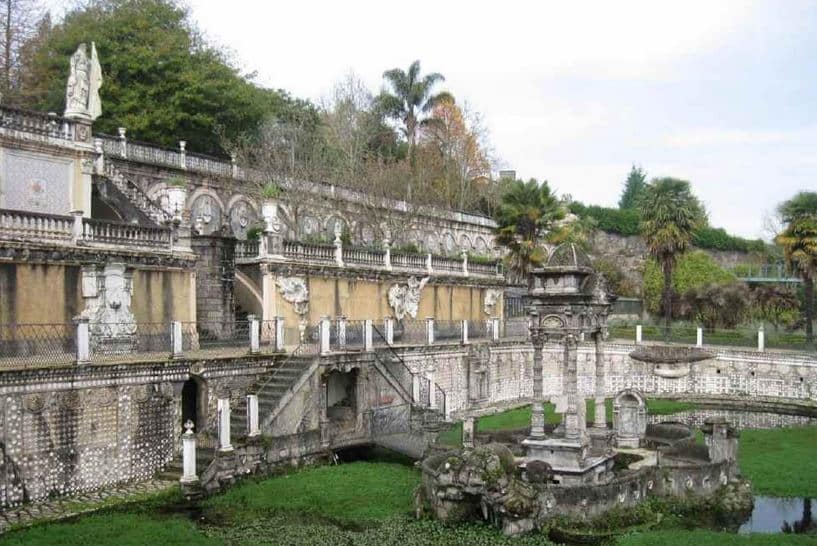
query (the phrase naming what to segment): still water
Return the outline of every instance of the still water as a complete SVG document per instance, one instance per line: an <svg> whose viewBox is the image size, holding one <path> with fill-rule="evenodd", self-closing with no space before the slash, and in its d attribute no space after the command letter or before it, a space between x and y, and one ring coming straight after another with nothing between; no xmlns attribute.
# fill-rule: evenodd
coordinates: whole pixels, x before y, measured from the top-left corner
<svg viewBox="0 0 817 546"><path fill-rule="evenodd" d="M742 534L753 533L778 533L782 532L797 533L817 532L817 523L812 517L812 506L817 506L817 499L805 498L789 498L758 496L754 497L754 507L750 518L741 525L738 532Z"/></svg>

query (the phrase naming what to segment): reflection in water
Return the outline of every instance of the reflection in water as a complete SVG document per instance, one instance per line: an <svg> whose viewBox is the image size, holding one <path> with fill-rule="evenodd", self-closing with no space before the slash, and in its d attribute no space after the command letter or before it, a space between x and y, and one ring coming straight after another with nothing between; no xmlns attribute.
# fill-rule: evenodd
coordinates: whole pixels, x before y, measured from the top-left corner
<svg viewBox="0 0 817 546"><path fill-rule="evenodd" d="M754 507L750 518L741 525L738 532L742 534L751 533L817 533L817 526L812 516L812 504L815 499L788 498L757 496L754 499Z"/></svg>
<svg viewBox="0 0 817 546"><path fill-rule="evenodd" d="M649 423L672 422L681 422L693 426L701 426L706 419L717 417L726 419L732 425L742 429L754 428L766 429L795 426L800 426L817 424L817 420L813 417L772 413L735 410L709 409L697 409L666 415L648 415Z"/></svg>

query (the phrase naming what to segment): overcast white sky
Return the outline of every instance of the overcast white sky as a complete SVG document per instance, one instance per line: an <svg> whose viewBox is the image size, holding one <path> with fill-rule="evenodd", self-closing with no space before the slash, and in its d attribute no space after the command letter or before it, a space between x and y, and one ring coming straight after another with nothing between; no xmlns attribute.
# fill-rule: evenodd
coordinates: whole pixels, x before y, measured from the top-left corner
<svg viewBox="0 0 817 546"><path fill-rule="evenodd" d="M376 91L382 84L382 71L421 59L423 71L439 71L446 76L445 88L483 114L504 167L515 169L520 176L547 179L557 190L589 203L615 205L631 163L641 164L651 176L673 176L688 179L708 207L712 224L751 238L762 235L762 216L799 189L817 189L817 80L817 2L796 0L742 1L601 1L597 2L435 1L394 2L345 0L341 2L303 0L280 2L245 0L188 0L195 20L211 39L231 49L245 69L257 71L259 83L315 100L327 94L333 83L352 70Z"/></svg>

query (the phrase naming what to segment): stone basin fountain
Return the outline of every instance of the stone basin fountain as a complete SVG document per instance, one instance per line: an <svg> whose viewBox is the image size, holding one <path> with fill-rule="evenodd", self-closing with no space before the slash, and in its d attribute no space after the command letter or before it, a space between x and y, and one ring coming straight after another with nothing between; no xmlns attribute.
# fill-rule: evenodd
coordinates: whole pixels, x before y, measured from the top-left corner
<svg viewBox="0 0 817 546"><path fill-rule="evenodd" d="M653 364L653 373L658 376L666 378L679 378L687 376L690 372L692 363L713 359L716 355L699 347L663 345L643 345L630 353L630 358L637 361Z"/></svg>

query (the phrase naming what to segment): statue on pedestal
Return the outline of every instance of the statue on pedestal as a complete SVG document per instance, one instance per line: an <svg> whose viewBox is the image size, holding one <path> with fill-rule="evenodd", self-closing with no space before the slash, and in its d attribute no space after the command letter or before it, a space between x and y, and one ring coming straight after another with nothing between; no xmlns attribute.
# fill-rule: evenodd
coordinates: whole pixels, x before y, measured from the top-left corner
<svg viewBox="0 0 817 546"><path fill-rule="evenodd" d="M93 121L102 114L99 92L103 79L95 45L92 41L90 57L87 52L86 43L81 43L70 59L70 73L66 88L66 104L64 117L85 121Z"/></svg>

